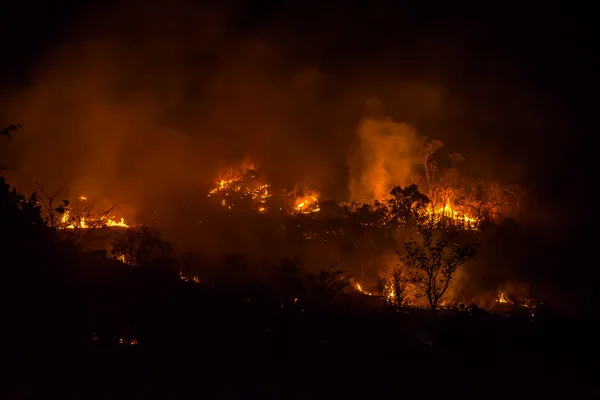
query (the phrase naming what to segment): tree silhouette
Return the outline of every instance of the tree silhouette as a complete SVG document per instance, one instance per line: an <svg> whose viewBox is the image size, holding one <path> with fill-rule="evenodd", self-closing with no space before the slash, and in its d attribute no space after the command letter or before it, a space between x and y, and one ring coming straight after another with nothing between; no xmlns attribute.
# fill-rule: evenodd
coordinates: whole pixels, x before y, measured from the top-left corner
<svg viewBox="0 0 600 400"><path fill-rule="evenodd" d="M36 198L40 207L41 216L47 225L52 228L62 230L61 238L78 242L91 233L94 229L106 227L106 217L116 208L116 204L107 209L96 208L94 201L85 204L79 199L72 203L68 200L58 200L62 187L52 194L48 194L38 182L38 192L42 195L36 194ZM65 229L67 228L78 228L76 229Z"/></svg>
<svg viewBox="0 0 600 400"><path fill-rule="evenodd" d="M333 262L328 269L323 268L316 274L311 274L310 276L314 289L314 293L321 304L328 303L334 300L343 290L351 285L350 277L346 276L345 272L337 268L338 264Z"/></svg>
<svg viewBox="0 0 600 400"><path fill-rule="evenodd" d="M111 257L119 260L126 264L134 266L139 266L149 264L161 258L169 257L172 253L172 248L171 244L162 239L160 232L157 228L143 225L135 228L128 228L123 237L120 237L113 242L113 247L110 253Z"/></svg>
<svg viewBox="0 0 600 400"><path fill-rule="evenodd" d="M485 222L491 222L495 220L495 217L500 210L508 204L504 197L504 193L500 188L493 185L488 185L483 181L479 181L470 186L464 198L459 199L458 203L468 210L470 215L474 218L476 227Z"/></svg>
<svg viewBox="0 0 600 400"><path fill-rule="evenodd" d="M419 292L415 290L415 286L412 281L410 276L404 267L398 266L388 276L379 276L377 289L380 296L382 296L387 306L398 308L413 306L420 296Z"/></svg>
<svg viewBox="0 0 600 400"><path fill-rule="evenodd" d="M414 227L422 225L428 218L425 212L430 200L427 196L419 191L417 185L413 184L404 188L400 186L394 187L390 193L391 197L387 201L389 212L390 222L393 227L399 226L406 227Z"/></svg>
<svg viewBox="0 0 600 400"><path fill-rule="evenodd" d="M344 206L345 218L348 232L352 235L361 235L368 230L382 226L385 220L385 210L380 207L375 207L368 204L359 203L353 202L355 203L348 204ZM381 203L377 203L378 206Z"/></svg>
<svg viewBox="0 0 600 400"><path fill-rule="evenodd" d="M24 231L29 231L33 228L42 228L46 226L41 214L39 200L36 194L34 193L28 197L26 197L13 188L6 182L4 177L0 177L0 218L2 229L7 235L14 235Z"/></svg>
<svg viewBox="0 0 600 400"><path fill-rule="evenodd" d="M405 254L398 253L401 262L411 276L411 280L417 287L421 289L428 301L430 307L434 314L438 307L440 299L444 296L455 273L467 260L475 257L476 247L472 244L461 245L449 240L447 232L441 232L445 237L433 240L433 230L427 228L420 230L421 244L412 238L404 241Z"/></svg>

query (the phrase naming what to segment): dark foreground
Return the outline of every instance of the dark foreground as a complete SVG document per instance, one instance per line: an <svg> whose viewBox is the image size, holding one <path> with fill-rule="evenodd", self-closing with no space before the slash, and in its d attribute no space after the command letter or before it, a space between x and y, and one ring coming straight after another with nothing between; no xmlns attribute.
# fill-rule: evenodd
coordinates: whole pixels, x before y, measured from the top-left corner
<svg viewBox="0 0 600 400"><path fill-rule="evenodd" d="M108 330L79 341L59 326L47 325L28 337L29 344L21 341L3 342L5 373L9 398L232 398L373 398L383 396L429 398L445 397L478 398L530 398L534 396L549 398L594 398L598 387L593 377L597 358L596 327L592 322L557 320L546 318L509 318L487 315L456 314L432 318L428 315L381 312L338 312L309 313L296 309L265 312L250 308L234 310L221 305L198 310L156 309L155 316L144 321L145 333L130 331L123 344ZM189 318L182 318L182 312L189 313ZM150 330L149 321L157 322Z"/></svg>
<svg viewBox="0 0 600 400"><path fill-rule="evenodd" d="M456 312L436 317L425 311L397 312L383 307L368 296L329 296L325 291L297 298L276 286L247 285L243 286L207 285L184 282L170 271L118 266L113 269L88 267L43 274L32 273L33 267L9 270L19 274L3 281L0 350L3 368L1 378L6 398L99 398L285 398L440 398L594 398L596 393L597 324L593 321L559 319L537 309L534 316L502 317L479 312Z"/></svg>

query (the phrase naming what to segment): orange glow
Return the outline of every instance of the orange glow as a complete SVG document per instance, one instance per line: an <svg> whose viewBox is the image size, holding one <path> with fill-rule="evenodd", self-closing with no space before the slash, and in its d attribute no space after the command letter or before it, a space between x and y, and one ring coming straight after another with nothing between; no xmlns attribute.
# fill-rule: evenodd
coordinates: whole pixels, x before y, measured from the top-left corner
<svg viewBox="0 0 600 400"><path fill-rule="evenodd" d="M61 217L61 221L62 225L59 229L83 229L93 227L116 227L127 228L131 226L125 222L124 218L117 219L115 216L90 217L82 216L77 220L73 220L70 215L70 210L65 210Z"/></svg>
<svg viewBox="0 0 600 400"><path fill-rule="evenodd" d="M208 192L208 197L217 196L221 197L220 203L222 207L232 209L236 204L236 200L248 197L256 203L258 212L266 212L265 204L272 194L270 185L259 180L255 173L256 167L254 163L247 161L242 163L237 168L231 168L221 172L217 178L215 187Z"/></svg>
<svg viewBox="0 0 600 400"><path fill-rule="evenodd" d="M505 292L503 292L502 291L496 300L497 303L508 304L513 304L513 303Z"/></svg>
<svg viewBox="0 0 600 400"><path fill-rule="evenodd" d="M246 161L236 167L227 169L220 172L215 182L215 186L208 192L208 197L218 196L222 208L233 209L236 205L236 201L245 198L250 198L255 205L255 210L260 213L265 213L269 211L268 200L274 195L281 197L287 196L282 189L280 192L274 192L270 184L262 180L256 173L256 164ZM319 195L316 191L310 190L303 190L302 196L295 196L296 190L292 192L294 195L290 205L296 213L308 214L320 211L318 201Z"/></svg>
<svg viewBox="0 0 600 400"><path fill-rule="evenodd" d="M466 229L476 229L477 220L469 215L458 207L453 207L449 200L442 206L435 208L430 205L426 211L433 221L434 222L439 222L445 219L452 221L459 224Z"/></svg>
<svg viewBox="0 0 600 400"><path fill-rule="evenodd" d="M320 211L318 200L318 194L312 191L308 191L304 196L300 196L295 199L295 205L294 207L296 212L306 214Z"/></svg>
<svg viewBox="0 0 600 400"><path fill-rule="evenodd" d="M372 293L365 290L360 283L356 282L354 285L354 288L358 291L366 295L372 296L373 295Z"/></svg>
<svg viewBox="0 0 600 400"><path fill-rule="evenodd" d="M81 202L87 201L87 196L78 196L79 203L75 204L74 209L65 209L60 217L60 223L57 229L82 229L98 227L116 227L127 228L131 226L126 222L124 218L118 218L113 215L105 215L100 212L96 215L92 215L91 207L82 207L84 208L83 212L77 212L78 206Z"/></svg>

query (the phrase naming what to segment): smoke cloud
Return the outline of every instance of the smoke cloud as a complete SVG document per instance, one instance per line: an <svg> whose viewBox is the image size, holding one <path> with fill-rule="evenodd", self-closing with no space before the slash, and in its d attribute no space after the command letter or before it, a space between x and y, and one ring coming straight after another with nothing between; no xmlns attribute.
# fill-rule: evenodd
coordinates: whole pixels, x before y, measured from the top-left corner
<svg viewBox="0 0 600 400"><path fill-rule="evenodd" d="M377 119L363 119L357 129L359 143L357 150L349 157L350 177L350 201L369 202L387 196L393 187L413 182L412 174L414 165L422 162L423 152L422 144L414 128L404 123L397 123L389 118L382 117Z"/></svg>
<svg viewBox="0 0 600 400"><path fill-rule="evenodd" d="M353 19L364 20L362 12L350 9L346 15L334 6L323 9L312 28L295 23L296 7L286 11L277 7L248 16L248 11L234 3L196 6L186 2L130 3L81 12L44 50L28 68L28 87L17 87L2 98L1 123L24 123L25 129L9 144L0 149L10 182L24 193L35 189L38 181L50 193L62 187L65 198L81 195L119 205L117 209L140 215L163 215L162 224L172 223L177 211L190 209L210 188L220 166L248 158L255 162L272 185L290 188L301 186L317 190L325 199L369 201L386 193L391 186L416 182L415 166L422 165L421 134L447 143L448 151L459 151L467 160L464 167L480 173L500 165L506 170L505 152L481 145L487 129L481 120L498 127L493 111L505 103L489 99L483 113L466 100L469 86L485 87L487 94L502 85L504 98L518 98L519 91L497 76L469 77L471 85L464 85L456 73L465 62L462 42L446 34L408 40L392 35L395 24L382 24L385 42L374 33L373 40L365 40L369 28ZM430 61L444 56L443 67ZM344 47L355 42L355 50Z"/></svg>

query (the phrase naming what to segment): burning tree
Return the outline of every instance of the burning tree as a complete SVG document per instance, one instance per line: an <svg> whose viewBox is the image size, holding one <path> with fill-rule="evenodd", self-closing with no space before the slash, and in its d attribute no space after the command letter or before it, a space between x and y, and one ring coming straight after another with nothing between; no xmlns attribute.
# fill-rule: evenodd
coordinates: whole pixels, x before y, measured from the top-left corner
<svg viewBox="0 0 600 400"><path fill-rule="evenodd" d="M63 236L73 240L80 240L87 235L94 229L112 227L128 228L130 226L122 219L118 220L110 214L116 208L116 204L106 210L102 207L97 207L95 201L88 202L86 197L80 195L73 204L68 200L58 200L61 189L50 195L38 184L40 196L36 197L41 209L41 215L48 226L54 229L63 231Z"/></svg>
<svg viewBox="0 0 600 400"><path fill-rule="evenodd" d="M494 220L496 216L502 207L506 206L506 202L503 194L498 185L488 184L487 186L484 181L480 181L473 184L469 187L465 196L461 196L459 200L463 207L469 210L469 213L474 221L474 225L477 226L484 222Z"/></svg>
<svg viewBox="0 0 600 400"><path fill-rule="evenodd" d="M429 227L419 231L422 238L422 244L411 238L403 241L406 254L398 253L402 264L408 271L412 283L423 292L428 301L431 310L435 313L441 299L446 292L455 273L467 260L474 258L476 247L472 244L461 245L449 240L447 232L441 232L444 237L434 240L432 231Z"/></svg>
<svg viewBox="0 0 600 400"><path fill-rule="evenodd" d="M405 268L398 266L387 276L380 276L378 279L378 294L383 297L387 306L400 308L412 306L419 299L420 295Z"/></svg>

